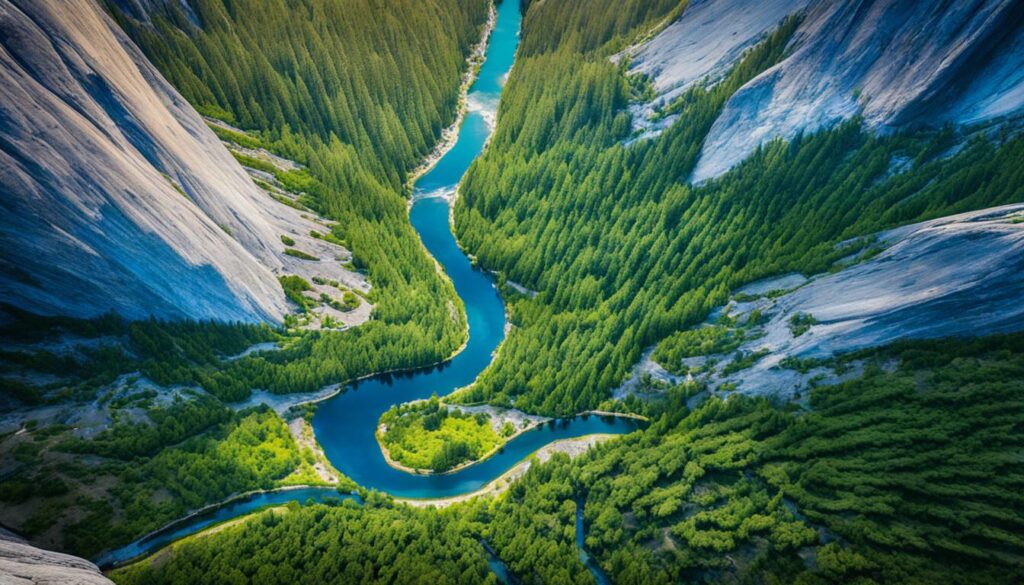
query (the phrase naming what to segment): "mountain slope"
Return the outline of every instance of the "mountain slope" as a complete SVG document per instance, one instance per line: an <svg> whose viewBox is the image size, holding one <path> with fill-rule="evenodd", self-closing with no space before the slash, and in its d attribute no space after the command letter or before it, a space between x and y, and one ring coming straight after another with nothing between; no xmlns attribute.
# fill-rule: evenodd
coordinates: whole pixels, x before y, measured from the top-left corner
<svg viewBox="0 0 1024 585"><path fill-rule="evenodd" d="M693 343L685 352L660 351L652 356L677 376L670 374L647 358L634 369L634 376L615 393L618 397L641 388L644 375L675 383L694 378L714 389L730 388L745 394L789 397L806 390L809 379L835 373L821 367L837 356L910 339L928 339L992 335L1020 330L1024 309L1020 301L1024 294L1024 221L1024 203L944 217L894 229L872 237L872 248L836 263L836 270L809 279L796 273L767 279L740 288L733 299L707 324L682 334L692 340L716 330L737 340L734 346L695 350ZM803 315L807 327L793 326Z"/></svg>
<svg viewBox="0 0 1024 585"><path fill-rule="evenodd" d="M633 71L650 75L659 98L639 112L646 115L698 83L717 82L742 54L785 16L800 15L803 19L787 47L788 57L735 92L711 129L691 179L697 182L718 176L748 156L760 144L777 137L788 139L860 115L870 128L885 130L984 122L1020 111L1024 104L1024 4L1010 0L977 0L950 5L902 0L864 0L837 2L818 0L780 0L758 3L741 0L693 2L680 18L650 41L631 50ZM726 31L716 30L711 41L704 42L710 27L726 26Z"/></svg>
<svg viewBox="0 0 1024 585"><path fill-rule="evenodd" d="M367 198L373 181L391 190L400 190L409 176L441 139L441 130L454 122L465 59L487 17L487 1L444 0L379 2L372 0L106 0L105 4L118 23L187 100L203 112L230 121L247 130L261 130L281 142L274 146L308 163L313 156L294 142L297 137L317 150L330 149L333 156L344 157L347 168L337 188Z"/></svg>
<svg viewBox="0 0 1024 585"><path fill-rule="evenodd" d="M691 328L728 299L729 292L758 279L789 272L819 273L855 250L841 250L838 243L917 221L1022 201L1019 158L1024 139L1011 123L1002 131L976 132L973 127L882 134L858 118L764 145L718 179L694 184L692 179L720 135L742 142L757 133L721 129L731 107L742 107L742 116L754 119L772 112L760 102L740 100L750 87L790 63L811 16L774 19L788 12L786 4L769 3L757 9L779 8L752 22L754 45L746 51L740 41L721 42L721 55L742 55L740 61L718 72L720 58L708 56L710 68L696 62L690 69L696 82L658 113L665 127L649 139L636 140L629 109L659 90L611 59L621 45L613 40L596 49L576 51L571 44L551 52L531 53L525 48L546 45L559 31L526 27L521 53L502 100L498 126L490 147L468 172L455 208L455 228L463 245L485 266L540 294L509 300L515 325L496 361L464 395L466 402L485 400L551 416L599 407L649 347L671 345L676 333ZM673 55L683 59L717 43L711 33L720 21L729 37L748 4L725 2L707 27L709 41L681 45ZM572 2L546 2L531 6L531 21L544 22L548 12L578 7ZM679 22L706 23L711 3L688 5ZM795 98L778 108L809 116L804 104ZM658 18L637 25L638 35L651 30ZM716 83L695 84L709 75Z"/></svg>
<svg viewBox="0 0 1024 585"><path fill-rule="evenodd" d="M95 3L89 0L57 1L3 0L0 6L0 185L4 191L0 236L4 250L0 294L9 304L40 313L90 317L112 310L132 319L149 317L242 320L280 320L288 306L273 272L285 266L278 239L283 232L303 228L297 213L276 204L257 188L202 120Z"/></svg>

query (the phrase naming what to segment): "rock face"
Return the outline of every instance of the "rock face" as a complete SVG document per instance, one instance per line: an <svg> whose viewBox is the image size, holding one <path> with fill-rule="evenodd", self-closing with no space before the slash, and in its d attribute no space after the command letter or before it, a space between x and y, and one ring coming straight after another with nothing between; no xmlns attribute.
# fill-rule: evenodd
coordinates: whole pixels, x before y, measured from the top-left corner
<svg viewBox="0 0 1024 585"><path fill-rule="evenodd" d="M982 334L1018 330L1024 316L1024 240L1023 204L953 216L900 228L882 234L880 240L888 248L877 257L834 274L818 278L777 300L776 313L768 327L769 335L759 342L774 347L787 347L787 354L803 357L826 357L838 352L880 345L897 338L932 338L973 333ZM793 339L785 330L785 322L796 313L812 314L819 323L803 336Z"/></svg>
<svg viewBox="0 0 1024 585"><path fill-rule="evenodd" d="M631 72L645 74L651 77L659 98L657 102L664 103L680 95L697 83L718 81L743 54L780 23L786 16L800 12L811 0L697 0L691 2L678 19L647 43L631 50Z"/></svg>
<svg viewBox="0 0 1024 585"><path fill-rule="evenodd" d="M96 565L80 558L37 548L25 543L5 531L0 530L0 582L4 585L109 585L113 583L101 574Z"/></svg>
<svg viewBox="0 0 1024 585"><path fill-rule="evenodd" d="M827 384L859 376L858 365L844 373L820 365L804 371L790 368L782 361L788 358L824 358L907 339L932 339L961 336L975 336L1020 331L1024 314L1024 204L1014 204L910 225L878 234L877 244L885 248L879 255L841 270L809 279L795 273L752 283L736 291L738 297L714 312L709 321L726 312L742 325L755 310L768 320L748 330L747 339L735 352L686 358L681 361L713 390L733 390L745 394L789 398L816 380ZM614 392L617 399L644 390L645 377L674 384L684 381L687 376L674 376L653 360L649 350L625 383ZM791 324L794 315L812 316L814 324L796 336ZM737 355L759 355L752 365L726 374ZM766 293L789 290L781 295Z"/></svg>
<svg viewBox="0 0 1024 585"><path fill-rule="evenodd" d="M251 180L198 115L164 79L93 0L0 0L0 264L0 300L39 313L90 317L112 310L132 319L146 317L278 321L288 308L275 274L286 266L280 234L308 229L296 212L268 198Z"/></svg>
<svg viewBox="0 0 1024 585"><path fill-rule="evenodd" d="M719 175L741 161L761 143L823 128L858 115L873 129L883 131L929 125L982 123L1024 110L1024 4L1016 0L969 0L962 2L928 2L905 0L699 0L692 2L679 19L647 43L632 49L632 71L650 74L659 97L646 111L673 98L698 83L718 81L742 54L789 15L801 14L803 19L790 41L787 58L745 85L731 98L708 136L692 180L696 183Z"/></svg>
<svg viewBox="0 0 1024 585"><path fill-rule="evenodd" d="M886 248L878 256L840 271L815 278L782 296L729 305L730 314L742 320L755 308L772 317L764 326L763 335L744 344L740 350L750 353L766 350L770 352L750 367L718 381L735 383L741 392L786 395L804 378L793 370L777 367L784 357L821 358L904 339L920 339L980 335L1018 331L1024 321L1024 209L1024 204L1016 204L904 226L879 235L879 243ZM811 315L816 322L807 332L795 337L788 323L797 314ZM762 292L766 288L783 288L787 285L774 283L756 292L754 285L737 291L744 293Z"/></svg>

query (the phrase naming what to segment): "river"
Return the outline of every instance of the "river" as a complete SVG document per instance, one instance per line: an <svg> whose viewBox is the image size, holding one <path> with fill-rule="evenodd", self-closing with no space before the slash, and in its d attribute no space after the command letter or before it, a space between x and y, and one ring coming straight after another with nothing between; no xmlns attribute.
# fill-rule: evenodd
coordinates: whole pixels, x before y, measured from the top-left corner
<svg viewBox="0 0 1024 585"><path fill-rule="evenodd" d="M455 144L415 185L410 220L428 251L443 267L464 304L469 324L469 340L462 351L440 366L399 374L378 375L356 383L320 404L312 422L316 436L333 466L365 488L379 490L401 498L443 498L476 491L541 447L553 441L598 433L623 434L637 429L640 423L634 419L594 415L555 420L518 436L492 457L453 473L436 475L415 475L393 468L387 463L374 435L380 416L395 404L429 397L436 392L440 397L473 382L489 363L505 336L505 306L490 275L473 267L458 246L448 222L453 193L471 163L483 150L492 131L499 98L513 63L519 40L521 20L518 1L506 0L498 5L497 20L478 76L467 96L468 109ZM204 514L189 517L120 549L105 553L97 562L102 566L121 564L211 525L267 506L339 495L333 489L312 489L284 491L244 498Z"/></svg>
<svg viewBox="0 0 1024 585"><path fill-rule="evenodd" d="M465 348L451 360L438 367L407 374L370 378L320 404L313 421L314 432L332 465L360 485L404 498L441 498L475 491L499 476L535 450L552 441L597 433L625 433L637 428L637 421L612 417L587 416L554 421L516 437L494 456L454 473L438 475L414 475L392 468L385 460L374 435L380 416L395 404L429 397L434 393L442 396L471 383L486 368L505 335L505 308L491 276L473 267L458 246L449 226L449 211L454 191L471 163L482 151L490 134L501 90L512 66L519 40L520 19L519 2L507 0L498 6L498 16L479 75L467 94L468 109L456 143L432 170L416 181L410 219L427 249L438 261L452 281L467 310L470 338Z"/></svg>

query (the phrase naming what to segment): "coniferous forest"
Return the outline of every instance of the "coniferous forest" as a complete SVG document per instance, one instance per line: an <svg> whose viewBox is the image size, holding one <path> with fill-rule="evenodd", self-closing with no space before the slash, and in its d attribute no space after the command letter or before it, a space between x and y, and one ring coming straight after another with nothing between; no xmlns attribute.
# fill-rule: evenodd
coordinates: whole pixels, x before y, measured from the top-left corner
<svg viewBox="0 0 1024 585"><path fill-rule="evenodd" d="M302 392L370 373L427 365L448 358L465 339L465 323L447 309L448 303L461 303L448 283L437 276L433 262L425 255L406 219L405 177L431 152L445 128L455 120L461 78L466 72L466 58L478 39L488 10L486 1L435 1L398 4L367 1L313 0L297 5L285 3L205 1L190 3L188 12L173 2L143 20L116 2L108 5L115 17L166 76L201 113L229 122L259 137L259 144L307 166L309 176L301 189L313 208L337 223L333 234L351 246L355 267L365 270L374 287L369 296L375 308L372 323L339 335L307 336L273 359L240 360L238 364L212 373L194 372L188 375L221 399L244 399L252 387L278 392Z"/></svg>
<svg viewBox="0 0 1024 585"><path fill-rule="evenodd" d="M758 399L712 399L690 411L683 388L672 390L648 429L595 449L575 461L561 456L532 470L499 499L483 498L430 514L371 497L358 514L352 504L265 512L251 521L176 547L169 564L134 566L112 575L122 583L216 583L228 578L272 583L348 581L417 582L423 577L454 583L481 580L479 539L484 538L517 578L526 583L591 583L593 577L577 558L575 514L583 506L586 546L615 583L740 582L793 583L1013 583L1024 576L1020 565L1024 469L1019 458L1024 410L1020 377L1024 361L1024 338L1020 334L960 343L910 342L844 358L869 362L861 378L813 391L807 409L782 407ZM416 538L400 532L422 528L432 536ZM259 573L265 565L277 566L276 574ZM383 548L365 546L370 534Z"/></svg>
<svg viewBox="0 0 1024 585"><path fill-rule="evenodd" d="M541 294L532 299L516 298L510 309L517 330L503 347L501 357L466 395L468 401L486 400L548 414L564 415L599 406L651 344L666 352L676 343L672 335L700 322L737 287L766 276L795 271L810 274L824 271L851 251L836 244L897 225L1021 200L1023 184L1018 164L1024 145L1017 137L975 138L953 158L939 158L951 136L944 132L876 137L866 134L857 120L790 142L770 142L724 177L698 186L687 183L704 138L728 97L745 82L777 63L797 22L790 19L744 56L723 81L709 89L693 88L668 107L682 116L660 137L628 145L630 82L608 56L622 47L620 14L648 15L639 10L611 10L607 22L589 23L587 39L571 36L544 12L567 10L562 3L540 4L528 16L521 53L501 103L500 122L491 146L467 174L455 212L456 234L482 264ZM893 156L908 156L914 166L903 174L886 179Z"/></svg>
<svg viewBox="0 0 1024 585"><path fill-rule="evenodd" d="M297 275L274 274L295 311L283 325L41 316L1 303L0 524L39 546L97 560L200 510L256 492L302 487L330 490L324 499L274 504L185 533L170 544L101 567L107 579L128 585L249 583L798 584L1013 584L1024 580L1024 331L1004 323L982 334L935 338L906 335L836 353L827 346L774 361L795 390L779 392L712 382L749 369L773 351L743 353L744 344L761 337L774 314L753 308L741 322L729 312L749 302L782 299L800 287L747 293L745 287L783 274L818 279L866 264L886 252L885 229L1024 201L1024 135L1013 116L988 125L924 124L879 131L861 114L792 137L766 140L729 170L708 180L692 180L709 138L737 93L778 70L808 33L800 27L814 12L800 9L772 24L715 78L696 83L653 110L661 131L650 134L634 118L656 95L653 78L631 69L634 51L700 3L672 0L522 0L514 64L503 84L492 134L461 180L449 216L458 247L499 291L507 320L504 335L471 329L479 303L456 288L459 271L434 258L410 220L414 180L467 109L466 84L482 67L473 54L505 0L198 0L137 2L102 0L103 10L230 147L287 158L301 166L291 172L232 150L252 176L274 179L296 197L285 202L327 227L312 236L352 251L344 266L367 279L369 291L347 291L345 310L372 304L370 319L353 327L303 329L296 320L313 305L311 284ZM469 348L474 336L499 339L476 378L442 397L426 386L416 402L396 402L363 420L376 437L370 454L432 487L481 471L535 425L552 433L574 422L624 415L635 427L540 444L471 490L380 492L330 461L352 445L326 445L316 418L337 393L402 392L401 373L366 387L344 385L383 372L462 374L463 364L439 366ZM796 312L781 327L802 342L838 324L827 316ZM1024 216L1012 209L999 215L999 229L1012 234ZM280 236L293 259L319 261ZM999 289L989 295L1000 302L1024 291ZM948 320L961 319L961 306L949 301Z"/></svg>
<svg viewBox="0 0 1024 585"><path fill-rule="evenodd" d="M293 4L220 2L168 3L141 15L128 5L108 3L107 10L199 112L240 126L247 134L220 133L248 147L266 147L307 167L296 179L305 203L333 222L334 236L349 244L355 267L365 272L373 287L368 296L375 308L370 322L348 331L300 333L229 324L145 322L127 323L115 316L89 321L28 315L12 310L15 319L4 328L13 345L64 333L92 339L119 338L119 345L65 355L44 351L5 351L5 365L65 379L59 394L5 377L5 386L30 405L105 399L123 375L131 375L126 386L134 389L136 377L171 387L189 384L226 403L244 400L254 388L279 393L306 392L376 372L428 366L448 358L466 339L465 317L451 284L440 276L408 222L405 177L432 150L443 128L455 121L461 79L487 16L487 2L409 2L402 10L373 2L314 0L302 7L308 18L296 18ZM78 554L90 556L153 530L191 510L238 493L281 485L299 463L300 449L286 432L281 445L247 442L248 456L260 457L265 447L290 450L284 465L244 473L238 481L207 457L191 463L178 462L177 447L207 453L230 434L231 420L243 420L216 400L193 403L184 396L181 409L153 427L127 419L88 441L64 439L68 429L52 428L26 445L10 445L18 470L2 480L6 503L23 502L31 494L23 489L40 481L54 485L54 495L77 512L59 521L51 499L28 500L30 513L11 527ZM166 466L162 474L193 476L186 490L164 487L153 473L137 473L141 464ZM282 342L286 350L229 360L253 343ZM112 457L98 468L67 464L67 452ZM209 486L194 469L196 465L225 479ZM260 423L285 426L278 416ZM154 405L141 402L155 421ZM169 502L155 493L171 492Z"/></svg>

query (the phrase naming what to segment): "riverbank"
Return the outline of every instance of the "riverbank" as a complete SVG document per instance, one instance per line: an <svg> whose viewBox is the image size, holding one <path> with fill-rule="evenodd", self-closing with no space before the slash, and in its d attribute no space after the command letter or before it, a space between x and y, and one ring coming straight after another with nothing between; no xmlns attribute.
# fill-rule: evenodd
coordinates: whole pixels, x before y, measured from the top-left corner
<svg viewBox="0 0 1024 585"><path fill-rule="evenodd" d="M425 157L421 165L409 173L405 187L411 191L417 180L431 171L457 143L462 125L468 112L468 92L478 78L481 66L486 59L488 46L497 23L497 10L493 1L489 7L489 13L479 41L467 59L467 71L463 76L458 107L455 121L442 131L442 137L433 151ZM446 364L462 352L469 345L469 331L462 344L444 359L432 364L387 370L368 374L326 386L311 393L279 395L262 390L253 390L249 398L230 406L241 409L265 403L281 415L292 407L319 403L335 397L345 388L360 381L380 376L413 372ZM448 277L443 266L421 241L422 250L434 261L436 269L443 279ZM237 359L255 351L276 349L259 344L230 359ZM409 197L406 210L411 212L414 201L414 197ZM458 307L450 306L449 310L456 311Z"/></svg>
<svg viewBox="0 0 1024 585"><path fill-rule="evenodd" d="M97 564L106 568L126 566L140 562L147 562L184 542L212 534L229 526L245 521L266 510L285 507L290 500L300 502L311 497L318 501L328 498L360 498L354 493L344 493L331 488L316 486L290 486L269 490L257 490L233 496L218 503L209 505L171 522L123 547L105 552L96 559ZM545 463L558 452L573 458L583 454L596 445L622 435L610 433L593 433L586 435L553 441L533 451L499 476L475 491L453 496L433 498L394 498L394 501L416 507L445 507L475 498L500 495L516 480L523 476L534 463ZM245 511L236 515L229 509L220 519L215 512L229 508L237 503L244 507ZM189 532L189 523L203 516L211 516L206 524L199 523L194 532ZM303 499L302 492L314 492ZM276 495L285 497L275 498L259 498ZM288 499L289 493L301 493ZM146 542L158 545L147 548Z"/></svg>
<svg viewBox="0 0 1024 585"><path fill-rule="evenodd" d="M130 570L131 567L142 564L155 564L172 554L178 548L188 543L214 535L226 529L246 522L258 515L272 511L276 513L286 513L289 509L288 504L278 503L265 506L246 513L213 523L195 532L181 536L156 549L138 555L113 564L105 566L102 562L96 562L107 575L114 575L119 571ZM340 493L338 497L350 497Z"/></svg>
<svg viewBox="0 0 1024 585"><path fill-rule="evenodd" d="M343 476L333 466L327 458L322 448L316 440L311 424L304 417L296 417L288 422L289 429L299 448L300 453L303 459L298 469L290 475L280 481L285 484L338 486L342 482ZM351 483L346 477L345 482Z"/></svg>
<svg viewBox="0 0 1024 585"><path fill-rule="evenodd" d="M465 348L444 366L418 371L414 375L375 377L322 403L312 417L316 436L330 460L340 472L362 486L403 498L429 498L455 496L477 490L547 443L596 433L625 434L640 427L635 420L616 417L580 417L555 421L522 434L485 460L462 468L459 472L428 476L411 474L387 464L375 434L382 415L395 405L450 393L455 389L470 386L500 353L507 323L505 307L491 277L473 266L458 246L450 229L450 201L422 196L428 193L451 192L481 151L492 130L476 107L478 97L487 104L498 103L503 83L514 63L522 21L518 4L505 2L499 5L497 20L478 78L469 91L471 103L456 144L438 164L415 182L415 202L410 210L410 221L430 255L442 266L465 308L471 334ZM414 467L435 467L431 460L415 460ZM491 448L494 443L488 439L474 454ZM450 448L452 465L460 448ZM436 468L448 467L439 456Z"/></svg>
<svg viewBox="0 0 1024 585"><path fill-rule="evenodd" d="M538 449L497 478L476 491L452 497L415 499L411 498L394 498L395 502L419 508L428 507L443 508L479 497L494 497L504 493L513 482L526 474L534 463L542 464L548 461L557 453L562 453L574 458L585 453L594 446L619 436L615 434L592 434L579 437L554 441ZM249 512L208 525L193 533L184 535L155 550L142 552L136 556L124 559L124 563L117 563L117 567L123 569L139 563L151 563L159 560L161 556L173 553L174 549L186 543L215 534L227 528L250 520L270 510L287 511L287 504L273 504ZM176 521L164 528L134 542L142 542L155 534L195 516L194 514ZM302 485L271 491L276 492L303 489ZM233 498L215 506L223 507L238 499ZM338 497L351 497L339 492ZM98 564L104 564L101 559Z"/></svg>
<svg viewBox="0 0 1024 585"><path fill-rule="evenodd" d="M587 416L591 415L598 416L609 416L639 420L645 422L649 422L649 418L645 416L633 413L624 413L599 410L590 410L581 412L578 416Z"/></svg>
<svg viewBox="0 0 1024 585"><path fill-rule="evenodd" d="M548 417L533 415L514 409L501 408L489 405L468 406L441 402L439 406L449 411L456 410L460 412L473 415L484 414L488 419L488 423L495 435L496 444L479 457L461 463L449 469L443 471L427 468L412 467L399 461L391 454L391 450L385 442L385 437L388 431L387 425L379 424L375 435L378 445L387 464L393 468L408 473L418 475L449 475L486 460L501 451L505 445L522 434L552 420ZM513 433L506 436L501 433L507 424L512 425ZM416 400L402 406L409 406L423 403L427 400ZM423 431L428 433L433 431Z"/></svg>
<svg viewBox="0 0 1024 585"><path fill-rule="evenodd" d="M383 457L387 464L394 469L415 475L432 476L441 476L454 474L486 461L503 450L505 446L524 433L532 431L555 420L551 418L532 415L513 409L499 409L490 405L470 406L442 404L445 407L456 408L472 412L476 409L483 409L513 411L519 413L529 422L525 425L517 425L515 433L503 438L499 432L499 443L479 458L466 461L450 469L443 471L411 467L394 459L389 449L382 440L382 436L387 431L379 426L375 435ZM621 413L598 410L588 410L580 413L571 418L594 416L623 418L645 422L649 422L649 418L633 413ZM566 439L551 444L574 440Z"/></svg>
<svg viewBox="0 0 1024 585"><path fill-rule="evenodd" d="M329 384L313 392L286 394L278 394L269 392L265 390L252 390L249 398L243 401L227 404L235 410L242 410L264 404L282 416L290 409L307 405L312 405L327 401L337 396L347 388L359 382L385 376L407 374L422 370L428 370L442 366L450 362L466 348L469 342L468 335L461 345L443 360L427 365L403 367L363 375L341 382Z"/></svg>
<svg viewBox="0 0 1024 585"><path fill-rule="evenodd" d="M441 138L431 153L427 155L421 165L410 172L405 185L406 189L411 191L415 181L430 171L456 144L468 109L468 92L477 79L480 69L486 58L486 53L489 42L497 22L497 12L494 2L490 2L488 19L484 26L480 39L467 59L467 70L463 76L459 94L459 100L455 121L449 126L442 130ZM408 204L411 209L413 200L410 196Z"/></svg>
<svg viewBox="0 0 1024 585"><path fill-rule="evenodd" d="M534 461L541 464L547 462L555 453L563 453L573 458L586 452L595 445L619 436L615 434L593 434L551 442L537 450L496 478L478 490L464 494L441 498L396 498L395 501L415 507L433 507L442 508L483 496L497 496L507 490L511 483L523 476L529 469Z"/></svg>
<svg viewBox="0 0 1024 585"><path fill-rule="evenodd" d="M121 547L104 551L95 557L94 562L101 567L118 566L148 555L142 543L158 540L161 535L174 534L177 528L186 529L190 523L204 517L214 517L217 512L238 504L265 499L274 499L273 496L287 496L295 492L307 492L314 490L322 495L335 496L339 498L353 497L354 493L342 493L334 486L310 485L292 485L268 489L252 490L232 495L218 502L206 505L169 522ZM181 537L171 538L163 548L189 535L182 535ZM224 523L213 521L209 527ZM242 514L236 518L244 518L248 515Z"/></svg>

